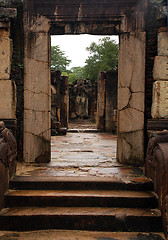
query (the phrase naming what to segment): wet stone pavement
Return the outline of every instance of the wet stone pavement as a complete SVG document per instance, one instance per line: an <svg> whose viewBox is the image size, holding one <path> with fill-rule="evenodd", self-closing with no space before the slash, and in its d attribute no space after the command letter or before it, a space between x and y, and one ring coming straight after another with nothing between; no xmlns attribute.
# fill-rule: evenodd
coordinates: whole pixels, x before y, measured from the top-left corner
<svg viewBox="0 0 168 240"><path fill-rule="evenodd" d="M119 164L116 160L117 137L115 135L103 133L91 133L80 132L76 133L68 133L64 136L56 136L52 137L51 144L51 163L32 164L28 163L22 164L18 164L17 169L17 175L28 176L45 176L68 177L110 177L121 180L128 181L136 181L143 180L143 170L140 168L134 168L130 166L126 166Z"/></svg>
<svg viewBox="0 0 168 240"><path fill-rule="evenodd" d="M55 240L163 240L165 239L163 234L151 233L125 233L119 232L115 233L105 232L94 232L80 231L76 231L70 230L72 231L66 230L63 231L59 230L44 230L42 231L22 232L0 232L0 240L48 240L46 239Z"/></svg>

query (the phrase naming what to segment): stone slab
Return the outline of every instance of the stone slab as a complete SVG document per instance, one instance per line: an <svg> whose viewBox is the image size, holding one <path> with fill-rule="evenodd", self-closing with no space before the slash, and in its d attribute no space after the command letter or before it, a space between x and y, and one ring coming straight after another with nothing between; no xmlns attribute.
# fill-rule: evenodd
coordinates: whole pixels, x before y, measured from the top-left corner
<svg viewBox="0 0 168 240"><path fill-rule="evenodd" d="M154 80L167 80L168 82L168 56L156 56L155 58L153 72L153 76Z"/></svg>
<svg viewBox="0 0 168 240"><path fill-rule="evenodd" d="M10 79L11 65L12 48L12 40L7 37L3 37L5 38L0 38L0 79Z"/></svg>
<svg viewBox="0 0 168 240"><path fill-rule="evenodd" d="M152 118L164 118L168 119L168 81L155 81L153 85L153 95L152 114Z"/></svg>
<svg viewBox="0 0 168 240"><path fill-rule="evenodd" d="M30 240L35 239L44 240L48 239L53 240L70 240L68 239L75 240L120 240L118 239L127 240L133 239L136 240L144 239L143 238L147 240L157 240L155 239L165 240L165 237L163 233L146 233L116 232L99 232L93 231L95 232L87 231L82 231L76 230L78 231L72 230L43 230L41 231L18 232L6 232L0 231L0 235L1 239L8 239L12 238L13 240L17 239L18 240Z"/></svg>
<svg viewBox="0 0 168 240"><path fill-rule="evenodd" d="M161 56L168 56L168 34L165 30L165 32L162 32L158 33L158 55Z"/></svg>
<svg viewBox="0 0 168 240"><path fill-rule="evenodd" d="M14 82L10 80L0 80L0 118L11 119L15 119L16 117L16 88Z"/></svg>

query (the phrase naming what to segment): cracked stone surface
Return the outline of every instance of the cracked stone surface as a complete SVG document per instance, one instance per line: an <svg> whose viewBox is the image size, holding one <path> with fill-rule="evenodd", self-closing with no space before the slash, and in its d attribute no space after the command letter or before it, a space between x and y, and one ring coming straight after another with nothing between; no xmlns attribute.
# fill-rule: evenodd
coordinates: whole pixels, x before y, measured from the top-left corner
<svg viewBox="0 0 168 240"><path fill-rule="evenodd" d="M69 133L65 136L56 136L52 137L51 150L51 162L49 163L32 164L28 163L20 164L18 162L17 171L17 175L26 176L46 176L69 177L110 177L128 182L131 181L145 181L145 177L143 175L143 171L141 168L133 167L127 165L125 166L117 162L116 159L117 137L115 135L103 133Z"/></svg>

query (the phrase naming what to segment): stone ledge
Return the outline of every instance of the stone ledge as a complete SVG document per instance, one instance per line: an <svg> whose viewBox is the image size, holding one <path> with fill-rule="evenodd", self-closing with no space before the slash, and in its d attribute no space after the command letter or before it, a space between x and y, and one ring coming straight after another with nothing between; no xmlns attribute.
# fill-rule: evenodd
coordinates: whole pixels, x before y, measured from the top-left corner
<svg viewBox="0 0 168 240"><path fill-rule="evenodd" d="M17 9L15 8L10 8L0 7L0 18L3 17L11 18L15 18L17 15Z"/></svg>
<svg viewBox="0 0 168 240"><path fill-rule="evenodd" d="M147 129L150 130L162 131L166 129L168 129L168 119L150 119L149 121L148 119L147 125Z"/></svg>

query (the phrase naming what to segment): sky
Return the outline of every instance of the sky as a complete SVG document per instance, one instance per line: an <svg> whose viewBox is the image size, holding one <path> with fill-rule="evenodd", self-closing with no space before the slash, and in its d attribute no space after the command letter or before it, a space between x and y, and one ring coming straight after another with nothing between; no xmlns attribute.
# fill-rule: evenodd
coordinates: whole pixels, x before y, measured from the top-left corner
<svg viewBox="0 0 168 240"><path fill-rule="evenodd" d="M89 47L92 42L94 42L98 43L98 40L106 36L102 36L84 34L82 35L61 35L51 36L51 46L59 45L60 46L60 50L65 52L65 56L70 60L72 60L72 61L69 66L68 69L72 69L70 68L75 67L81 66L81 67L85 65L85 61L89 55L88 51L86 51L86 47ZM109 37L114 40L118 43L118 36L107 36Z"/></svg>

